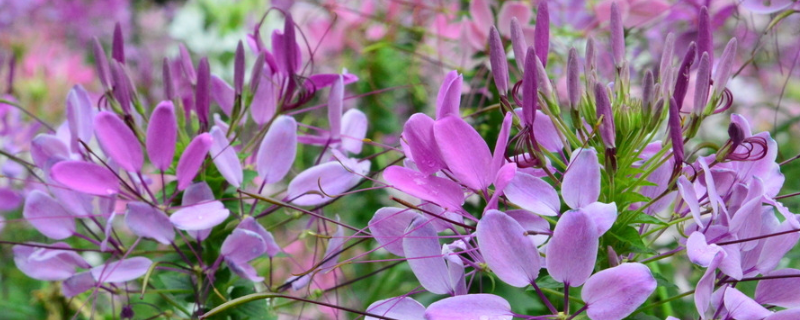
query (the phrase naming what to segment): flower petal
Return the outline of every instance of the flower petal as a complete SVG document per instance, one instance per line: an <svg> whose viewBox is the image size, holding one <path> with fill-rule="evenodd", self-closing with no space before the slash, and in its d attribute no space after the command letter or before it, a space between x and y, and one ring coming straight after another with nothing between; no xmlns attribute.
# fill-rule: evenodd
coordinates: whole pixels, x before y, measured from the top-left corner
<svg viewBox="0 0 800 320"><path fill-rule="evenodd" d="M515 176L503 191L505 195L511 202L528 211L545 216L556 216L559 212L561 204L556 190L548 183L538 178L523 172L518 172Z"/></svg>
<svg viewBox="0 0 800 320"><path fill-rule="evenodd" d="M224 241L220 249L220 255L224 257L228 262L232 261L238 264L245 264L263 254L266 252L266 244L263 238L257 233L246 229L236 228Z"/></svg>
<svg viewBox="0 0 800 320"><path fill-rule="evenodd" d="M729 287L725 290L723 299L725 307L732 318L739 320L761 320L772 314L772 312L762 306L758 303L735 288Z"/></svg>
<svg viewBox="0 0 800 320"><path fill-rule="evenodd" d="M385 207L376 211L373 217L368 223L370 232L376 241L385 249L393 254L400 256L404 256L403 247L403 239L406 229L414 219L423 218L419 214L409 209L399 208Z"/></svg>
<svg viewBox="0 0 800 320"><path fill-rule="evenodd" d="M26 198L23 214L25 220L32 224L36 229L44 235L52 239L61 240L72 236L75 232L75 224L74 217L61 206L59 202L39 190L33 190Z"/></svg>
<svg viewBox="0 0 800 320"><path fill-rule="evenodd" d="M111 262L90 269L90 271L94 279L99 282L107 282L114 283L130 281L143 276L147 271L152 263L152 261L144 257L136 257L132 258Z"/></svg>
<svg viewBox="0 0 800 320"><path fill-rule="evenodd" d="M491 171L492 155L486 143L477 131L462 119L458 117L450 116L436 121L434 125L434 136L443 158L449 169L461 183L474 190L486 190L494 179L496 173Z"/></svg>
<svg viewBox="0 0 800 320"><path fill-rule="evenodd" d="M154 110L149 121L147 130L146 149L149 157L154 166L160 170L165 171L171 166L173 160L177 138L177 123L173 105L171 101L163 101Z"/></svg>
<svg viewBox="0 0 800 320"><path fill-rule="evenodd" d="M561 216L557 223L550 241L547 246L546 257L546 264L549 274L556 280L570 286L576 287L582 285L592 273L595 265L599 243L596 227L591 217L583 211L568 211Z"/></svg>
<svg viewBox="0 0 800 320"><path fill-rule="evenodd" d="M376 301L367 307L366 312L369 313L389 318L412 320L425 320L425 307L414 299L407 297L397 297L388 299ZM365 320L379 320L375 317L365 316Z"/></svg>
<svg viewBox="0 0 800 320"><path fill-rule="evenodd" d="M410 117L404 125L404 129L402 135L407 142L411 156L416 164L419 171L426 175L429 175L442 169L447 166L443 159L435 140L434 135L434 120L423 113L416 113Z"/></svg>
<svg viewBox="0 0 800 320"><path fill-rule="evenodd" d="M396 166L390 166L384 171L383 176L387 182L397 189L415 197L435 203L449 211L456 211L460 209L464 201L464 194L460 186L451 180L435 176L430 176L404 167Z"/></svg>
<svg viewBox="0 0 800 320"><path fill-rule="evenodd" d="M163 244L169 244L173 241L175 234L172 223L169 218L164 212L153 207L146 203L140 202L129 202L127 205L127 211L125 215L125 223L137 236L149 238L153 239Z"/></svg>
<svg viewBox="0 0 800 320"><path fill-rule="evenodd" d="M461 295L440 300L430 305L425 312L425 319L430 320L452 320L475 319L500 320L511 320L513 316L510 305L504 298L491 294L469 294L467 295Z"/></svg>
<svg viewBox="0 0 800 320"><path fill-rule="evenodd" d="M287 194L292 203L305 206L321 204L333 200L330 196L334 197L345 192L359 183L364 175L369 171L370 161L359 162L355 159L340 159L341 163L338 161L332 161L320 164L305 170L296 176L289 184Z"/></svg>
<svg viewBox="0 0 800 320"><path fill-rule="evenodd" d="M441 252L437 234L431 223L425 219L415 219L408 227L405 232L407 236L403 238L403 244L404 254L412 271L425 289L433 293L440 294L447 294L453 292L450 277L447 266Z"/></svg>
<svg viewBox="0 0 800 320"><path fill-rule="evenodd" d="M562 185L565 186L562 190L562 197L565 203L572 209L577 209L597 201L600 193L600 165L598 161L596 150L587 148L573 150L570 163L563 177Z"/></svg>
<svg viewBox="0 0 800 320"><path fill-rule="evenodd" d="M488 265L501 280L513 286L520 287L525 287L536 280L540 269L539 252L532 242L527 238L525 229L515 220L504 213L497 210L488 210L477 225L477 236L482 255Z"/></svg>
<svg viewBox="0 0 800 320"><path fill-rule="evenodd" d="M213 139L209 133L203 133L194 138L185 149L179 160L176 170L176 174L178 181L178 190L183 190L190 185L192 181L197 174L205 158L211 147Z"/></svg>
<svg viewBox="0 0 800 320"><path fill-rule="evenodd" d="M275 119L261 142L256 158L256 168L261 178L265 180L265 183L274 183L282 180L292 167L296 156L297 142L297 125L295 119L289 116L280 116Z"/></svg>
<svg viewBox="0 0 800 320"><path fill-rule="evenodd" d="M94 122L95 133L100 144L105 153L118 164L127 171L139 171L144 161L140 143L133 132L116 114L106 111L102 111L96 115Z"/></svg>
<svg viewBox="0 0 800 320"><path fill-rule="evenodd" d="M209 154L220 173L226 180L230 184L238 188L240 187L243 180L243 173L241 164L235 150L231 145L224 132L219 127L215 126L210 131L213 141L209 150Z"/></svg>
<svg viewBox="0 0 800 320"><path fill-rule="evenodd" d="M357 109L350 109L343 114L342 119L342 126L341 130L342 140L341 144L343 149L353 154L357 154L361 152L363 144L363 141L366 135L368 127L368 120L366 115L361 111Z"/></svg>
<svg viewBox="0 0 800 320"><path fill-rule="evenodd" d="M273 235L268 231L251 216L249 216L241 221L236 228L241 229L248 230L257 233L264 241L266 245L266 249L265 253L270 257L276 256L281 250L280 246L276 242Z"/></svg>
<svg viewBox="0 0 800 320"><path fill-rule="evenodd" d="M119 181L115 175L107 168L100 165L88 162L78 161L63 161L54 165L51 169L51 175L54 180L73 190L90 194L103 196L115 194L119 192Z"/></svg>
<svg viewBox="0 0 800 320"><path fill-rule="evenodd" d="M782 269L764 274L768 277L776 277L769 279L761 279L758 283L755 292L755 299L759 304L766 305L773 305L786 308L796 308L800 307L800 270L796 269Z"/></svg>
<svg viewBox="0 0 800 320"><path fill-rule="evenodd" d="M617 320L625 318L638 308L655 291L657 283L650 271L645 265L638 263L625 263L618 266L600 271L587 280L581 291L581 296L587 305L587 315L593 320Z"/></svg>
<svg viewBox="0 0 800 320"><path fill-rule="evenodd" d="M80 148L79 140L88 144L93 136L93 115L92 104L86 91L82 86L76 84L69 93L67 98L66 107L67 118L70 131L70 147L73 152L79 152Z"/></svg>
<svg viewBox="0 0 800 320"><path fill-rule="evenodd" d="M225 221L229 215L229 210L225 208L221 202L217 201L212 201L193 205L183 208L175 212L170 216L170 220L175 227L181 230L193 231L209 229L214 227Z"/></svg>

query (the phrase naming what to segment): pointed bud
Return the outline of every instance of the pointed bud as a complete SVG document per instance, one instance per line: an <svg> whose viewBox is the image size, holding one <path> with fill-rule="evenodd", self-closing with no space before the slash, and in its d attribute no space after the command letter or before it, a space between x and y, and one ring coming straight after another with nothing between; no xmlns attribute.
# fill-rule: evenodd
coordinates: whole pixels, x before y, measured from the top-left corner
<svg viewBox="0 0 800 320"><path fill-rule="evenodd" d="M341 119L343 110L344 84L341 74L331 87L328 103L328 116L330 128L330 138L335 141L340 140L341 128Z"/></svg>
<svg viewBox="0 0 800 320"><path fill-rule="evenodd" d="M596 57L594 40L590 37L587 41L585 51L585 63L584 69L587 74L596 69ZM594 82L589 82L592 83Z"/></svg>
<svg viewBox="0 0 800 320"><path fill-rule="evenodd" d="M262 141L259 147L256 157L256 168L261 178L267 183L274 183L282 180L291 168L296 156L297 142L297 125L295 119L289 116L279 116L274 120Z"/></svg>
<svg viewBox="0 0 800 320"><path fill-rule="evenodd" d="M523 114L522 118L523 122L526 126L532 125L534 121L538 104L538 79L536 68L536 51L532 45L527 51L523 78L523 99L522 104Z"/></svg>
<svg viewBox="0 0 800 320"><path fill-rule="evenodd" d="M162 62L162 78L164 89L164 100L173 100L175 97L175 91L174 84L171 72L171 70L168 58L165 57Z"/></svg>
<svg viewBox="0 0 800 320"><path fill-rule="evenodd" d="M180 60L184 74L192 85L196 85L197 77L195 70L190 54L187 49L183 44L179 44Z"/></svg>
<svg viewBox="0 0 800 320"><path fill-rule="evenodd" d="M514 53L517 66L521 72L524 68L524 64L525 60L526 50L528 46L523 32L521 27L516 17L511 18L511 36L512 46Z"/></svg>
<svg viewBox="0 0 800 320"><path fill-rule="evenodd" d="M265 60L265 52L260 52L253 66L251 73L250 84L250 88L251 92L256 92L260 82L262 73L264 68Z"/></svg>
<svg viewBox="0 0 800 320"><path fill-rule="evenodd" d="M110 62L110 68L113 81L113 94L115 98L120 104L123 111L126 115L129 115L131 110L131 95L130 88L133 86L129 83L129 79L126 73L124 66L115 60Z"/></svg>
<svg viewBox="0 0 800 320"><path fill-rule="evenodd" d="M684 149L682 131L680 113L679 114L680 109L674 98L672 98L669 104L668 128L670 140L672 141L673 155L676 164L680 164L683 163L684 157Z"/></svg>
<svg viewBox="0 0 800 320"><path fill-rule="evenodd" d="M192 181L197 174L212 144L212 139L209 133L203 133L194 138L185 149L179 160L176 170L176 174L178 181L178 190L183 190L190 185Z"/></svg>
<svg viewBox="0 0 800 320"><path fill-rule="evenodd" d="M615 125L613 112L606 88L606 87L599 83L595 83L595 87L596 113L598 119L602 116L603 118L599 128L600 135L606 148L615 148Z"/></svg>
<svg viewBox="0 0 800 320"><path fill-rule="evenodd" d="M211 82L210 69L209 63L207 57L203 57L199 62L197 78L197 84L195 90L195 112L196 112L201 125L201 131L205 131L209 122L208 120L209 114Z"/></svg>
<svg viewBox="0 0 800 320"><path fill-rule="evenodd" d="M655 91L654 86L654 78L652 72L647 69L644 75L643 84L642 105L645 115L648 119L651 114L653 103L653 99Z"/></svg>
<svg viewBox="0 0 800 320"><path fill-rule="evenodd" d="M673 97L677 103L678 111L682 108L684 99L688 89L691 67L696 58L696 45L693 41L690 45L678 70L677 77L673 93Z"/></svg>
<svg viewBox="0 0 800 320"><path fill-rule="evenodd" d="M298 58L300 53L298 51L299 48L297 44L296 37L295 27L293 19L290 13L286 13L285 19L284 30L284 43L285 63L288 70L290 74L294 74L299 66Z"/></svg>
<svg viewBox="0 0 800 320"><path fill-rule="evenodd" d="M699 64L696 76L695 87L695 91L693 113L696 116L703 114L708 101L708 98L710 86L710 76L711 71L710 58L707 52L703 52Z"/></svg>
<svg viewBox="0 0 800 320"><path fill-rule="evenodd" d="M577 53L574 48L570 48L568 57L567 68L567 90L570 104L570 108L574 110L579 106L580 100L579 82L580 78L578 63Z"/></svg>
<svg viewBox="0 0 800 320"><path fill-rule="evenodd" d="M736 38L732 38L728 43L725 48L715 71L713 79L714 89L714 96L718 96L724 89L731 75L734 59L737 49L737 42Z"/></svg>
<svg viewBox="0 0 800 320"><path fill-rule="evenodd" d="M549 36L550 30L549 26L550 22L549 11L547 1L541 1L537 9L536 24L534 39L534 46L536 50L537 56L545 67L547 63L549 50Z"/></svg>
<svg viewBox="0 0 800 320"><path fill-rule="evenodd" d="M711 23L709 13L707 7L703 6L700 10L698 21L698 27L697 44L698 54L708 53L709 65L713 65L714 54L713 37L711 27Z"/></svg>
<svg viewBox="0 0 800 320"><path fill-rule="evenodd" d="M114 29L112 48L112 58L121 64L125 64L124 44L124 40L120 24L121 23L117 22Z"/></svg>
<svg viewBox="0 0 800 320"><path fill-rule="evenodd" d="M493 25L490 31L489 38L490 62L494 79L494 81L500 95L505 96L507 93L509 87L508 80L508 68L506 60L506 54L499 33Z"/></svg>
<svg viewBox="0 0 800 320"><path fill-rule="evenodd" d="M147 130L146 145L147 152L151 162L156 168L162 171L166 171L171 166L175 151L175 147L177 139L177 121L175 116L173 103L170 101L163 101L152 112Z"/></svg>
<svg viewBox="0 0 800 320"><path fill-rule="evenodd" d="M625 57L625 44L623 24L620 12L616 2L611 3L610 32L612 54L615 66L619 69L622 67Z"/></svg>
<svg viewBox="0 0 800 320"><path fill-rule="evenodd" d="M538 88L546 98L551 98L553 95L553 89L552 84L546 73L543 63L537 56L535 60L536 62L536 68L537 82Z"/></svg>
<svg viewBox="0 0 800 320"><path fill-rule="evenodd" d="M93 40L93 51L98 77L105 91L109 91L112 86L111 83L109 66L107 58L104 50L98 39L95 37Z"/></svg>
<svg viewBox="0 0 800 320"><path fill-rule="evenodd" d="M234 65L234 87L236 95L241 95L243 90L245 61L245 55L242 41L239 41L235 54Z"/></svg>
<svg viewBox="0 0 800 320"><path fill-rule="evenodd" d="M96 136L104 152L122 168L127 171L135 172L140 170L144 162L141 147L138 139L131 129L116 114L106 111L98 113L94 120L94 125Z"/></svg>
<svg viewBox="0 0 800 320"><path fill-rule="evenodd" d="M672 85L673 66L672 68L674 52L675 36L673 33L669 33L666 38L659 66L658 75L659 73L659 83L661 87L665 90L664 94L669 96L669 89Z"/></svg>

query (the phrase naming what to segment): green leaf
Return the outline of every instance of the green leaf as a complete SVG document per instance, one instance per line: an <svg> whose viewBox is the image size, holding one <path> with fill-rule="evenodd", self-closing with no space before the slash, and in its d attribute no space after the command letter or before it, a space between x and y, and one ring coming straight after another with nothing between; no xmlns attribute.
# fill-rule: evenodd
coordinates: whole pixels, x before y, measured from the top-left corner
<svg viewBox="0 0 800 320"><path fill-rule="evenodd" d="M554 289L554 290L558 289L562 289L564 285L561 283L552 278L550 275L545 275L547 276L539 277L536 282L537 286L541 288Z"/></svg>
<svg viewBox="0 0 800 320"><path fill-rule="evenodd" d="M263 300L255 300L249 302L243 303L232 310L232 317L239 319L277 319L277 315L271 313L267 305L267 302ZM234 299L246 296L255 293L252 287L240 286L235 286L230 293L230 297Z"/></svg>
<svg viewBox="0 0 800 320"><path fill-rule="evenodd" d="M653 273L654 278L657 282L657 286L661 287L678 289L678 288L673 282L675 281L671 281L665 278L659 273Z"/></svg>
<svg viewBox="0 0 800 320"><path fill-rule="evenodd" d="M630 223L639 223L650 224L665 225L668 224L655 217L644 213L643 212L639 212L636 216L631 219Z"/></svg>
<svg viewBox="0 0 800 320"><path fill-rule="evenodd" d="M649 252L647 247L646 247L637 230L637 229L631 226L623 226L614 228L608 232L604 237L604 239L612 241L605 242L611 245L618 254L623 254L632 252L641 253Z"/></svg>

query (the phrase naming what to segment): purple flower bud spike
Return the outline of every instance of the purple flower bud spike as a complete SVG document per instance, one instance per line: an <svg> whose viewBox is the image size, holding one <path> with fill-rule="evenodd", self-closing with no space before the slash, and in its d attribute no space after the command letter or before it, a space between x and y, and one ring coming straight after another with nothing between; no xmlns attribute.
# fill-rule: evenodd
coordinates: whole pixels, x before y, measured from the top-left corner
<svg viewBox="0 0 800 320"><path fill-rule="evenodd" d="M599 83L595 83L594 91L596 103L596 113L598 120L602 115L603 119L599 127L599 132L602 140L606 148L616 148L615 139L615 129L614 116L613 112L606 88L606 87Z"/></svg>
<svg viewBox="0 0 800 320"><path fill-rule="evenodd" d="M149 157L154 166L161 171L165 171L171 166L174 155L177 138L177 121L174 111L174 107L171 101L162 101L153 111L147 131L146 148Z"/></svg>
<svg viewBox="0 0 800 320"><path fill-rule="evenodd" d="M525 60L526 51L528 47L524 34L520 25L516 17L511 18L511 34L512 46L514 53L517 66L520 71L524 70Z"/></svg>
<svg viewBox="0 0 800 320"><path fill-rule="evenodd" d="M175 87L168 58L165 57L162 62L162 78L164 89L164 100L173 100L175 97Z"/></svg>
<svg viewBox="0 0 800 320"><path fill-rule="evenodd" d="M697 46L698 54L708 53L709 65L713 66L714 54L713 37L711 27L711 21L707 7L703 6L700 10L698 18L698 25Z"/></svg>
<svg viewBox="0 0 800 320"><path fill-rule="evenodd" d="M590 37L587 41L585 49L585 64L584 69L588 77L588 73L595 70L597 65L597 61L596 57L594 40Z"/></svg>
<svg viewBox="0 0 800 320"><path fill-rule="evenodd" d="M125 64L124 44L124 40L120 24L118 21L115 25L113 36L112 51L112 58L116 61L121 64Z"/></svg>
<svg viewBox="0 0 800 320"><path fill-rule="evenodd" d="M274 120L261 143L256 158L256 168L261 178L267 183L273 183L278 182L284 178L291 168L296 156L297 142L297 124L293 117L287 116L280 116Z"/></svg>
<svg viewBox="0 0 800 320"><path fill-rule="evenodd" d="M675 35L673 33L669 33L665 40L661 58L658 71L660 87L664 90L665 94L669 92L669 88L673 87L672 86L673 72L673 63L675 39Z"/></svg>
<svg viewBox="0 0 800 320"><path fill-rule="evenodd" d="M610 12L611 12L610 21L610 33L612 54L615 66L618 69L622 68L625 57L625 43L623 26L620 12L616 2L612 2Z"/></svg>
<svg viewBox="0 0 800 320"><path fill-rule="evenodd" d="M684 146L682 132L681 119L678 105L673 97L670 102L668 119L669 137L672 142L673 154L675 161L676 167L682 165L684 158Z"/></svg>
<svg viewBox="0 0 800 320"><path fill-rule="evenodd" d="M181 44L179 46L180 60L183 71L185 75L188 79L191 84L195 85L197 80L197 76L191 56L185 45Z"/></svg>
<svg viewBox="0 0 800 320"><path fill-rule="evenodd" d="M245 56L244 49L242 41L239 41L236 49L234 61L234 87L236 95L241 95L243 90L245 71Z"/></svg>
<svg viewBox="0 0 800 320"><path fill-rule="evenodd" d="M123 111L127 115L129 115L131 111L131 95L130 88L132 88L124 66L115 60L110 61L110 69L113 82L113 95L119 103Z"/></svg>
<svg viewBox="0 0 800 320"><path fill-rule="evenodd" d="M251 73L250 84L250 88L251 92L255 92L259 86L261 78L262 73L264 68L265 58L265 52L260 52L253 66Z"/></svg>
<svg viewBox="0 0 800 320"><path fill-rule="evenodd" d="M208 126L211 84L210 66L207 58L203 57L199 62L197 78L197 84L195 90L195 111L201 125L201 132L206 131Z"/></svg>
<svg viewBox="0 0 800 320"><path fill-rule="evenodd" d="M707 52L703 52L699 64L696 76L695 86L695 92L693 109L693 113L695 116L699 116L704 113L708 101L708 97L710 89L710 80L711 72L710 57Z"/></svg>
<svg viewBox="0 0 800 320"><path fill-rule="evenodd" d="M538 108L538 79L536 68L536 51L533 47L529 47L526 54L525 67L523 78L523 84L522 119L525 126L532 126L535 118L536 112Z"/></svg>
<svg viewBox="0 0 800 320"><path fill-rule="evenodd" d="M205 158L211 147L213 139L209 133L203 133L194 138L185 149L183 154L181 156L176 169L176 174L178 181L178 190L183 190L190 185L192 181L197 174Z"/></svg>
<svg viewBox="0 0 800 320"><path fill-rule="evenodd" d="M116 114L106 111L98 113L94 120L95 133L104 152L122 168L127 171L134 172L141 170L144 159L139 141L129 127Z"/></svg>
<svg viewBox="0 0 800 320"><path fill-rule="evenodd" d="M655 84L653 74L651 70L646 70L644 75L643 84L642 102L642 106L647 116L652 115L652 108L655 101L653 101L655 95L654 88Z"/></svg>
<svg viewBox="0 0 800 320"><path fill-rule="evenodd" d="M697 46L693 41L689 46L682 62L678 70L677 78L673 93L673 97L677 105L679 111L681 110L685 96L686 96L688 89L690 74L690 70L696 58Z"/></svg>
<svg viewBox="0 0 800 320"><path fill-rule="evenodd" d="M115 194L119 192L119 181L115 175L107 168L103 166L88 162L78 161L63 161L54 165L51 169L51 175L54 180L73 190L90 194L105 196Z"/></svg>
<svg viewBox="0 0 800 320"><path fill-rule="evenodd" d="M494 81L500 95L506 95L509 89L508 76L508 66L506 60L506 54L499 33L493 25L489 35L490 60Z"/></svg>
<svg viewBox="0 0 800 320"><path fill-rule="evenodd" d="M580 92L579 85L580 77L578 63L577 52L574 48L570 48L568 56L567 69L567 91L571 110L575 110L579 106L580 100Z"/></svg>
<svg viewBox="0 0 800 320"><path fill-rule="evenodd" d="M714 96L718 96L724 89L731 75L733 66L734 58L736 56L737 46L737 42L736 38L732 38L728 43L725 48L719 62L713 77L714 91Z"/></svg>
<svg viewBox="0 0 800 320"><path fill-rule="evenodd" d="M537 55L543 66L547 65L549 49L549 41L550 27L549 29L550 19L548 5L547 1L541 1L538 6L536 20L536 27L534 33L534 45Z"/></svg>
<svg viewBox="0 0 800 320"><path fill-rule="evenodd" d="M525 229L514 219L502 212L495 210L488 210L477 225L477 236L483 258L495 274L503 281L513 286L520 287L525 287L534 282L538 276L540 268L539 253L536 247L525 234Z"/></svg>
<svg viewBox="0 0 800 320"><path fill-rule="evenodd" d="M39 231L44 235L55 240L62 240L72 236L75 232L75 222L73 216L64 209L57 201L46 194L38 190L34 190L27 196L23 212L23 217Z"/></svg>

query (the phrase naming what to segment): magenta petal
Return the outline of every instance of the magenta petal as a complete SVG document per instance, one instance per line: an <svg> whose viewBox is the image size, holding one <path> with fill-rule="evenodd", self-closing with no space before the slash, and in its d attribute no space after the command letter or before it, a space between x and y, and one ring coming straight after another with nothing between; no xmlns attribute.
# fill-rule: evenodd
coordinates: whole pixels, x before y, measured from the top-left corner
<svg viewBox="0 0 800 320"><path fill-rule="evenodd" d="M254 259L266 252L266 244L263 238L258 233L244 229L236 228L224 241L220 249L220 255L225 257L226 261L232 261L238 264L245 264L249 261Z"/></svg>
<svg viewBox="0 0 800 320"><path fill-rule="evenodd" d="M173 105L171 101L163 101L154 109L149 122L147 130L146 149L150 160L156 168L162 171L166 171L171 165L175 151L175 147L177 139L177 123Z"/></svg>
<svg viewBox="0 0 800 320"><path fill-rule="evenodd" d="M729 287L724 291L724 304L729 314L733 319L742 320L761 320L772 314L772 312L762 306L758 303L735 288Z"/></svg>
<svg viewBox="0 0 800 320"><path fill-rule="evenodd" d="M388 318L412 320L425 320L425 307L414 299L407 297L398 297L376 301L367 307L366 312ZM365 320L378 320L378 318L367 316L366 315Z"/></svg>
<svg viewBox="0 0 800 320"><path fill-rule="evenodd" d="M700 228L704 227L700 214L699 204L694 186L688 180L685 176L682 175L678 177L677 185L679 193L690 210L695 222Z"/></svg>
<svg viewBox="0 0 800 320"><path fill-rule="evenodd" d="M276 256L281 250L280 246L276 242L272 234L268 231L252 217L250 216L242 220L236 228L241 229L248 230L257 233L264 241L266 245L266 254L271 257Z"/></svg>
<svg viewBox="0 0 800 320"><path fill-rule="evenodd" d="M31 146L30 150L31 156L36 166L46 171L50 170L53 165L60 161L69 159L69 150L65 143L55 136L46 134L38 134L31 142Z"/></svg>
<svg viewBox="0 0 800 320"><path fill-rule="evenodd" d="M512 123L513 123L513 114L510 112L505 114L505 116L500 129L493 153L492 162L492 171L497 172L506 162L505 156Z"/></svg>
<svg viewBox="0 0 800 320"><path fill-rule="evenodd" d="M278 93L276 93L276 89L272 78L266 75L262 75L250 106L251 116L257 125L265 125L275 114L277 106Z"/></svg>
<svg viewBox="0 0 800 320"><path fill-rule="evenodd" d="M212 201L189 206L181 209L175 212L170 216L170 220L175 227L182 230L193 231L208 229L212 228L225 221L229 215L229 210L225 208L221 202L217 201Z"/></svg>
<svg viewBox="0 0 800 320"><path fill-rule="evenodd" d="M189 186L184 190L181 203L184 207L202 203L206 203L215 200L214 194L206 182L197 182ZM187 231L190 236L200 241L208 237L212 230L213 229L209 228L205 229L191 231Z"/></svg>
<svg viewBox="0 0 800 320"><path fill-rule="evenodd" d="M460 106L461 95L462 77L457 71L453 70L446 75L437 96L436 109L436 119L442 119L447 116L451 115L456 116L460 116L459 106Z"/></svg>
<svg viewBox="0 0 800 320"><path fill-rule="evenodd" d="M425 319L430 320L453 320L476 319L505 320L509 320L513 319L513 315L510 305L504 298L491 294L467 294L443 299L433 303L427 309L425 313Z"/></svg>
<svg viewBox="0 0 800 320"><path fill-rule="evenodd" d="M449 169L461 183L474 190L486 190L494 179L495 173L491 171L492 155L486 143L477 131L462 119L458 117L450 116L436 121L434 125L434 136L443 158Z"/></svg>
<svg viewBox="0 0 800 320"><path fill-rule="evenodd" d="M455 211L459 210L464 201L464 194L460 186L451 180L435 176L430 176L407 168L396 166L390 166L384 171L383 176L386 181L394 187L401 191L418 198L436 203L448 211Z"/></svg>
<svg viewBox="0 0 800 320"><path fill-rule="evenodd" d="M213 140L210 134L206 133L203 133L194 138L185 149L179 160L176 170L176 174L178 181L178 190L183 190L190 185L204 161L206 155L210 150Z"/></svg>
<svg viewBox="0 0 800 320"><path fill-rule="evenodd" d="M291 168L296 156L297 142L297 125L293 117L287 116L280 116L275 119L261 142L256 158L256 168L261 178L265 180L265 183L274 183L282 180Z"/></svg>
<svg viewBox="0 0 800 320"><path fill-rule="evenodd" d="M147 271L152 263L152 261L143 257L135 257L128 259L106 263L106 264L92 268L90 271L94 279L99 282L107 282L114 283L130 281L143 276Z"/></svg>
<svg viewBox="0 0 800 320"><path fill-rule="evenodd" d="M550 184L538 178L523 172L518 172L515 176L503 191L506 197L512 202L521 208L531 212L545 216L556 216L559 212L561 204L556 191Z"/></svg>
<svg viewBox="0 0 800 320"><path fill-rule="evenodd" d="M361 152L364 140L365 139L368 127L368 120L366 115L361 111L357 109L351 109L346 111L342 117L342 128L341 130L342 140L341 144L343 149L353 154L357 154Z"/></svg>
<svg viewBox="0 0 800 320"><path fill-rule="evenodd" d="M107 111L103 111L96 115L94 122L95 131L97 138L106 154L124 169L131 172L140 170L144 161L140 143L131 129L115 114Z"/></svg>
<svg viewBox="0 0 800 320"><path fill-rule="evenodd" d="M513 286L520 287L525 287L534 282L538 275L540 267L539 254L538 250L525 234L526 230L514 219L502 212L495 210L488 210L477 225L477 236L483 258L494 273L503 281Z"/></svg>
<svg viewBox="0 0 800 320"><path fill-rule="evenodd" d="M557 223L546 249L546 265L550 275L556 280L573 287L581 286L592 273L595 265L599 243L597 229L591 217L582 211L568 211L561 216Z"/></svg>
<svg viewBox="0 0 800 320"><path fill-rule="evenodd" d="M10 188L0 188L0 212L5 211L10 211L14 210L20 206L23 202L23 198L19 192Z"/></svg>
<svg viewBox="0 0 800 320"><path fill-rule="evenodd" d="M210 133L213 140L209 150L209 154L221 175L225 178L227 182L237 188L239 188L243 180L243 172L241 164L236 152L227 139L225 133L218 127L216 126L211 129Z"/></svg>
<svg viewBox="0 0 800 320"><path fill-rule="evenodd" d="M573 150L568 169L563 176L562 185L565 186L562 190L562 197L565 203L572 209L577 209L597 201L600 193L600 165L598 161L596 150L587 148Z"/></svg>
<svg viewBox="0 0 800 320"><path fill-rule="evenodd" d="M153 239L163 244L169 244L173 241L175 234L172 223L169 218L164 212L145 203L141 202L130 202L127 206L128 209L125 215L125 223L137 236L149 238Z"/></svg>
<svg viewBox="0 0 800 320"><path fill-rule="evenodd" d="M434 120L423 113L416 113L410 117L405 124L402 135L408 144L411 155L420 172L426 175L434 173L446 167L446 164L442 158L434 136Z"/></svg>
<svg viewBox="0 0 800 320"><path fill-rule="evenodd" d="M792 309L782 310L777 312L763 319L766 320L791 320L800 319L800 309L794 308L796 309Z"/></svg>
<svg viewBox="0 0 800 320"><path fill-rule="evenodd" d="M657 283L650 271L645 265L638 263L625 263L618 266L598 272L587 280L581 291L581 296L587 305L587 315L593 320L617 320L625 318L638 308L656 289Z"/></svg>
<svg viewBox="0 0 800 320"><path fill-rule="evenodd" d="M533 130L536 140L542 147L551 152L556 153L560 152L564 148L563 145L562 139L551 118L538 109L534 119Z"/></svg>
<svg viewBox="0 0 800 320"><path fill-rule="evenodd" d="M373 217L368 223L370 232L376 241L385 249L393 254L400 256L404 256L403 247L403 238L407 228L413 220L423 218L419 214L409 209L385 207L376 211Z"/></svg>
<svg viewBox="0 0 800 320"><path fill-rule="evenodd" d="M509 22L513 19L526 23L531 20L532 13L530 5L528 3L520 1L508 1L503 3L503 4L499 11L497 20L498 22L498 28L501 34L506 37L511 37L511 25Z"/></svg>
<svg viewBox="0 0 800 320"><path fill-rule="evenodd" d="M58 163L51 168L51 175L54 180L76 191L103 196L119 193L119 182L117 178L108 168L92 163L80 161L63 161Z"/></svg>
<svg viewBox="0 0 800 320"><path fill-rule="evenodd" d="M424 219L416 219L410 224L406 230L407 235L403 239L403 244L404 254L411 269L423 287L430 292L438 294L448 294L453 292L453 288L447 266L443 257L436 232L431 223Z"/></svg>
<svg viewBox="0 0 800 320"><path fill-rule="evenodd" d="M40 248L24 245L16 245L12 248L14 255L14 261L18 269L28 276L34 279L46 281L57 281L66 279L72 276L75 272L76 267L86 268L90 266L83 259L80 255L73 251ZM56 243L48 246L70 248L70 246L64 243Z"/></svg>
<svg viewBox="0 0 800 320"><path fill-rule="evenodd" d="M611 228L616 220L618 213L616 203L612 203L608 204L599 202L594 202L580 209L588 214L587 215L593 219L596 229L598 238L602 235Z"/></svg>
<svg viewBox="0 0 800 320"><path fill-rule="evenodd" d="M800 270L796 269L781 269L765 274L765 276L772 277L777 277L772 279L763 279L759 281L755 291L755 299L759 304L766 305L773 305L786 308L796 308L800 307L800 276Z"/></svg>
<svg viewBox="0 0 800 320"><path fill-rule="evenodd" d="M97 282L92 276L91 272L86 271L76 274L65 280L62 285L62 292L65 297L70 298L91 289L96 286Z"/></svg>
<svg viewBox="0 0 800 320"><path fill-rule="evenodd" d="M23 212L24 218L36 228L40 232L51 239L60 240L70 237L75 233L75 224L74 217L61 206L59 202L39 190L35 190L27 195Z"/></svg>
<svg viewBox="0 0 800 320"><path fill-rule="evenodd" d="M359 183L364 175L369 171L370 161L359 162L354 159L342 159L339 161L333 161L324 163L307 169L296 176L289 184L287 194L292 203L305 206L321 204L329 201L340 194L345 192Z"/></svg>
<svg viewBox="0 0 800 320"><path fill-rule="evenodd" d="M218 104L225 114L230 116L233 108L235 97L234 87L232 87L223 80L215 75L212 75L211 80L211 95L213 100Z"/></svg>
<svg viewBox="0 0 800 320"><path fill-rule="evenodd" d="M708 244L705 235L701 232L693 232L686 241L686 246L687 254L691 262L703 267L709 267L714 258L722 249L718 246L714 244Z"/></svg>
<svg viewBox="0 0 800 320"><path fill-rule="evenodd" d="M319 89L333 85L337 79L342 78L344 86L345 85L358 81L359 79L355 74L318 74L312 75L307 78L306 87L310 89L314 89L319 90Z"/></svg>
<svg viewBox="0 0 800 320"><path fill-rule="evenodd" d="M82 86L76 84L68 94L66 105L66 110L69 128L71 134L70 145L72 152L77 152L80 150L78 140L82 141L88 144L92 138L93 132L93 115L92 104L86 91Z"/></svg>

